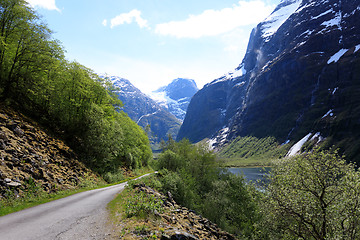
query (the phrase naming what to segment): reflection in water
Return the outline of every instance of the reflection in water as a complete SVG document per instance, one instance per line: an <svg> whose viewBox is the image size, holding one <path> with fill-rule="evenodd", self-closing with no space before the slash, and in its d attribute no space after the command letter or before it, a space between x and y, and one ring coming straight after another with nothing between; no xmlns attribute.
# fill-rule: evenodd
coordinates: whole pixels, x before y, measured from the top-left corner
<svg viewBox="0 0 360 240"><path fill-rule="evenodd" d="M271 168L267 167L265 168L259 167L255 167L257 168L229 168L227 169L230 173L238 175L243 174L246 180L250 182L256 182L258 181L262 184L260 185L264 184L266 185L268 181L267 178L268 173L270 172Z"/></svg>

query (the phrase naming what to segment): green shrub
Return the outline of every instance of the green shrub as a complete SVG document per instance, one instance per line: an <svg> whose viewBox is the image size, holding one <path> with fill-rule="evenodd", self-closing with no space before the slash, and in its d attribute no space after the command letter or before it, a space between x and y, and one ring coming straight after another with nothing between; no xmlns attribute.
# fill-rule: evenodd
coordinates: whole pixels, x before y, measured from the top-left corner
<svg viewBox="0 0 360 240"><path fill-rule="evenodd" d="M125 213L127 218L134 217L146 218L151 214L157 213L155 212L161 213L163 210L162 204L163 204L162 200L161 200L157 198L153 195L149 195L143 192L139 192L132 195L127 201L125 205Z"/></svg>
<svg viewBox="0 0 360 240"><path fill-rule="evenodd" d="M241 176L230 174L225 174L218 180L214 181L212 190L205 195L203 211L205 216L216 223L222 228L239 236L246 237L250 237L255 229L255 225L259 219L259 215L257 212L257 205L254 196L250 193L257 191L250 185L246 185L243 176Z"/></svg>
<svg viewBox="0 0 360 240"><path fill-rule="evenodd" d="M117 170L119 171L112 173L114 172L109 172L105 173L104 177L103 175L104 180L108 183L114 183L119 182L125 179L125 178L121 170Z"/></svg>
<svg viewBox="0 0 360 240"><path fill-rule="evenodd" d="M188 140L183 140L177 143L170 140L167 145L163 147L165 151L158 157L159 165L163 170L159 170L159 174L163 192L170 191L176 202L198 212L213 221L226 230L241 236L250 236L255 229L255 224L258 219L257 208L254 195L250 191L250 186L247 186L242 176L237 176L221 171L214 155L206 146L198 145L192 145Z"/></svg>

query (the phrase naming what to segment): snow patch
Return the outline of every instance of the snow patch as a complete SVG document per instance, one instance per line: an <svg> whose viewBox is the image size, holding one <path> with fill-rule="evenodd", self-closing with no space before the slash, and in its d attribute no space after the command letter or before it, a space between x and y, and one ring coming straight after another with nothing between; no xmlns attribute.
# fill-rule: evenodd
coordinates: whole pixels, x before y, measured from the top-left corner
<svg viewBox="0 0 360 240"><path fill-rule="evenodd" d="M321 119L323 119L329 116L332 117L334 115L333 110L334 109L330 109Z"/></svg>
<svg viewBox="0 0 360 240"><path fill-rule="evenodd" d="M330 58L327 62L327 64L329 64L333 62L335 63L349 50L347 49L342 49L340 50L332 56Z"/></svg>
<svg viewBox="0 0 360 240"><path fill-rule="evenodd" d="M334 95L338 89L338 87L337 87L333 90L332 95Z"/></svg>
<svg viewBox="0 0 360 240"><path fill-rule="evenodd" d="M240 69L230 72L226 74L225 73L225 78L228 79L233 79L239 77L240 77L246 74L247 71L245 69L243 65L242 65Z"/></svg>
<svg viewBox="0 0 360 240"><path fill-rule="evenodd" d="M312 2L308 4L305 4L300 8L297 9L295 13L299 13L305 9L306 8L313 6L315 6L316 2Z"/></svg>
<svg viewBox="0 0 360 240"><path fill-rule="evenodd" d="M334 26L338 26L338 27L341 31L341 24L342 16L341 12L338 12L333 19L331 19L328 21L324 21L321 25L325 26L327 28Z"/></svg>
<svg viewBox="0 0 360 240"><path fill-rule="evenodd" d="M294 145L292 146L287 154L288 157L295 156L300 151L302 147L309 139L312 134L313 133L310 133L308 134Z"/></svg>
<svg viewBox="0 0 360 240"><path fill-rule="evenodd" d="M171 99L167 96L166 92L151 92L148 96L157 102L161 105L167 108L167 104L166 104L167 102L173 100Z"/></svg>
<svg viewBox="0 0 360 240"><path fill-rule="evenodd" d="M318 133L314 134L312 138L310 139L311 141L315 139L320 136L320 132L316 132Z"/></svg>
<svg viewBox="0 0 360 240"><path fill-rule="evenodd" d="M219 138L221 139L219 139L222 144L226 139L229 133L229 128L227 127L225 128L220 131L220 135Z"/></svg>
<svg viewBox="0 0 360 240"><path fill-rule="evenodd" d="M229 129L227 126L219 131L219 134L215 137L209 140L208 141L209 146L210 150L213 150L217 144L221 144L225 142L227 137L229 133Z"/></svg>
<svg viewBox="0 0 360 240"><path fill-rule="evenodd" d="M349 14L348 13L343 16L346 17L350 17L350 16L355 14L357 10L358 12L360 10L360 6L359 6L355 9Z"/></svg>
<svg viewBox="0 0 360 240"><path fill-rule="evenodd" d="M306 31L300 35L300 37L304 35L306 35L303 37L308 37L315 31L313 30L308 30Z"/></svg>
<svg viewBox="0 0 360 240"><path fill-rule="evenodd" d="M285 145L289 143L290 141L291 140L286 140L285 142L280 145Z"/></svg>
<svg viewBox="0 0 360 240"><path fill-rule="evenodd" d="M231 80L242 76L246 74L247 72L244 67L242 63L236 70L229 72L225 74L221 77L217 79L210 83L208 84L211 85L222 82L229 80Z"/></svg>
<svg viewBox="0 0 360 240"><path fill-rule="evenodd" d="M186 113L187 112L182 109L181 110L181 105L185 100L186 102L187 98L182 98L178 100L171 99L167 94L166 92L151 92L148 96L158 103L160 106L168 110L180 120L183 120L178 118L181 116L185 116Z"/></svg>
<svg viewBox="0 0 360 240"><path fill-rule="evenodd" d="M216 138L215 138L208 140L209 149L212 150L214 149L214 145L216 144Z"/></svg>
<svg viewBox="0 0 360 240"><path fill-rule="evenodd" d="M303 42L297 44L295 48L298 48L307 43L307 41L303 41Z"/></svg>
<svg viewBox="0 0 360 240"><path fill-rule="evenodd" d="M309 140L313 141L317 139L317 143L318 143L324 140L324 138L322 137L320 132L315 133L317 134L313 134L315 135Z"/></svg>
<svg viewBox="0 0 360 240"><path fill-rule="evenodd" d="M122 89L121 90L130 88L132 87L130 82L126 79L116 76L109 76L105 74L98 74L98 75L100 78L109 80L114 87L118 88ZM130 94L136 92L129 92ZM118 92L120 91L116 91L114 92Z"/></svg>
<svg viewBox="0 0 360 240"><path fill-rule="evenodd" d="M317 16L311 18L311 20L314 20L319 18L323 16L328 14L329 13L333 12L333 9L332 8L327 11L322 13Z"/></svg>
<svg viewBox="0 0 360 240"><path fill-rule="evenodd" d="M359 49L360 51L360 44L358 45L357 46L356 44L354 53L356 53Z"/></svg>
<svg viewBox="0 0 360 240"><path fill-rule="evenodd" d="M264 23L262 31L262 37L268 41L270 36L272 36L288 18L298 9L302 1L300 0L295 0L290 4L281 8L274 12L268 17L264 20Z"/></svg>
<svg viewBox="0 0 360 240"><path fill-rule="evenodd" d="M139 124L139 122L140 122L142 118L151 116L156 114L159 113L159 110L157 111L156 112L144 115L143 115L138 119L137 124Z"/></svg>
<svg viewBox="0 0 360 240"><path fill-rule="evenodd" d="M238 83L234 86L239 87L240 87L244 86L246 82L244 81L239 83Z"/></svg>

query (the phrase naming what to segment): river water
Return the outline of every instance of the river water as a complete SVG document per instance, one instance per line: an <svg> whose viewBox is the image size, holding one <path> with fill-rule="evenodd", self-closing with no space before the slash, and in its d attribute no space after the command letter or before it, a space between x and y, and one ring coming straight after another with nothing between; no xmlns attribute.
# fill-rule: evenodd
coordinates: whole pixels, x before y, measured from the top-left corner
<svg viewBox="0 0 360 240"><path fill-rule="evenodd" d="M265 183L267 182L266 179L267 174L270 172L271 168L267 167L265 168L259 167L255 167L257 168L227 168L227 170L231 173L238 175L243 174L246 180L249 181L255 182L259 180L260 181Z"/></svg>

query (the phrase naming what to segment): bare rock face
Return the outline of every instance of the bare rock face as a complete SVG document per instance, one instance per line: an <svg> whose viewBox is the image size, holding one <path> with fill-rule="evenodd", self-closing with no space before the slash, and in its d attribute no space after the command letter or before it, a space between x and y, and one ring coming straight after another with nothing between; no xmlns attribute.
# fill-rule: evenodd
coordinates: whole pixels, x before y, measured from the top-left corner
<svg viewBox="0 0 360 240"><path fill-rule="evenodd" d="M341 148L349 160L360 163L359 126L360 111L359 107L360 71L360 29L357 22L360 17L360 2L351 0L282 0L270 16L254 28L251 34L246 54L240 65L233 71L204 86L192 99L177 139L188 138L194 143L206 138L212 138L219 143L225 138L227 143L239 136L254 136L260 138L272 136L279 142L296 142L308 134L318 133L327 140L329 146L334 145ZM214 138L223 131L222 137Z"/></svg>
<svg viewBox="0 0 360 240"><path fill-rule="evenodd" d="M48 192L72 188L80 184L81 180L89 177L94 179L98 178L78 160L71 149L67 146L62 141L50 136L37 125L9 108L0 107L0 198L13 193L17 195L21 195L30 189L36 187L40 188Z"/></svg>

